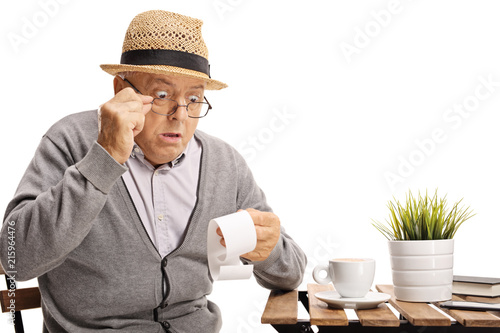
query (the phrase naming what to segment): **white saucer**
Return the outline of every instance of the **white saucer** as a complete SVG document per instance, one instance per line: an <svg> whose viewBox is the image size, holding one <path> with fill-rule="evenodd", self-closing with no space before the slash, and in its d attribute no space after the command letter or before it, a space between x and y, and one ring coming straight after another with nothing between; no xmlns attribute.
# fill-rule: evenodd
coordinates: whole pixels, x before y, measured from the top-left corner
<svg viewBox="0 0 500 333"><path fill-rule="evenodd" d="M326 302L330 308L355 309L368 309L377 307L381 303L385 302L391 298L389 294L374 292L369 292L365 297L361 298L346 298L342 297L335 291L323 291L315 294L314 296L322 301Z"/></svg>

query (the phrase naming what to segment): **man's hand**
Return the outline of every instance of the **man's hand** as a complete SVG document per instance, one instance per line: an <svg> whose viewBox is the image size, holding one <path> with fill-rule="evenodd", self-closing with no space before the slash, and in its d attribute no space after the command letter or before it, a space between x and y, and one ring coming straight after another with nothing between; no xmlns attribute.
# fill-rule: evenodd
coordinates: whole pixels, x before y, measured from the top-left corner
<svg viewBox="0 0 500 333"><path fill-rule="evenodd" d="M246 209L252 218L256 230L257 244L254 250L248 253L241 255L241 257L254 261L263 261L268 257L278 242L280 235L280 219L273 213L267 212L263 212L250 208ZM217 234L222 237L221 244L225 247L225 242L220 228L217 229Z"/></svg>
<svg viewBox="0 0 500 333"><path fill-rule="evenodd" d="M97 141L118 163L122 164L127 161L133 148L134 141L134 137L142 131L144 124L145 116L151 109L150 103L154 99L150 96L137 95L132 88L127 87L118 92L113 98L100 107L99 124L100 129Z"/></svg>

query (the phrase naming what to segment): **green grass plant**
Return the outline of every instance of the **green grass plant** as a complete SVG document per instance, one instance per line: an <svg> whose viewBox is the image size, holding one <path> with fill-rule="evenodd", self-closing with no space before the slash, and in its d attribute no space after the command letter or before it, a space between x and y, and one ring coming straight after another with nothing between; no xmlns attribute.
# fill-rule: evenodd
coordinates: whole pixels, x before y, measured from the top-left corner
<svg viewBox="0 0 500 333"><path fill-rule="evenodd" d="M388 240L427 240L452 239L460 226L467 220L474 215L468 206L467 208L459 207L461 200L454 204L452 208L448 212L446 197L438 199L437 190L432 198L428 196L427 191L423 197L419 192L418 197L414 197L410 191L406 198L406 202L403 204L396 200L388 202L388 207L391 212L386 224L375 221L371 224L378 229Z"/></svg>

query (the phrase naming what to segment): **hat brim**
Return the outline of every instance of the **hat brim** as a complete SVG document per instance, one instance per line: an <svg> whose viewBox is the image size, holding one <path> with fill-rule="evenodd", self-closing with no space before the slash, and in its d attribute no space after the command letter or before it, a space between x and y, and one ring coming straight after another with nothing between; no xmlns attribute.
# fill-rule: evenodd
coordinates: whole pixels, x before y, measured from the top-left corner
<svg viewBox="0 0 500 333"><path fill-rule="evenodd" d="M205 90L219 90L227 87L227 84L210 78L205 74L200 72L178 67L173 66L161 65L137 65L115 64L104 64L99 66L106 72L112 75L116 75L122 72L140 72L154 74L159 74L181 76L200 79L206 82Z"/></svg>

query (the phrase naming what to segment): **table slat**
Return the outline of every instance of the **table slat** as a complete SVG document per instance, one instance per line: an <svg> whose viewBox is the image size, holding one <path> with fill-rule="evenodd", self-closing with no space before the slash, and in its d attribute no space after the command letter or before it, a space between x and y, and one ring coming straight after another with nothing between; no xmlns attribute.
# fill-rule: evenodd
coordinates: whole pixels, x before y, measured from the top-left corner
<svg viewBox="0 0 500 333"><path fill-rule="evenodd" d="M329 308L326 303L318 299L314 296L317 292L333 290L333 286L331 284L327 285L307 284L309 300L309 307L310 321L311 325L320 325L343 326L348 326L348 319L346 314L343 309L335 309Z"/></svg>
<svg viewBox="0 0 500 333"><path fill-rule="evenodd" d="M400 321L388 307L384 302L383 304L379 304L378 308L371 309L359 310L355 310L360 322L362 326L379 327L397 327L400 325Z"/></svg>
<svg viewBox="0 0 500 333"><path fill-rule="evenodd" d="M35 308L41 307L41 296L38 287L32 287L30 288L15 289L15 293L9 292L9 290L4 290L0 291L0 301L2 312L10 312L9 307L11 303L11 299L13 299L15 303L15 310L18 311Z"/></svg>
<svg viewBox="0 0 500 333"><path fill-rule="evenodd" d="M500 318L488 312L476 311L461 310L447 309L441 309L446 313L455 319L461 324L466 327L500 327Z"/></svg>
<svg viewBox="0 0 500 333"><path fill-rule="evenodd" d="M298 291L296 290L286 292L278 290L271 290L264 312L261 318L261 324L297 324L298 302Z"/></svg>
<svg viewBox="0 0 500 333"><path fill-rule="evenodd" d="M413 326L451 326L451 320L447 317L438 311L429 306L427 303L417 303L400 301L396 300L394 293L394 287L391 285L375 285L378 291L391 295L389 303L409 321Z"/></svg>
<svg viewBox="0 0 500 333"><path fill-rule="evenodd" d="M461 324L466 327L500 327L500 319L495 312L492 312L461 310L440 308L439 306L440 302L436 302L435 305L443 311L455 319ZM460 295L453 295L452 300L457 301L470 301L476 302L495 303L491 298L475 297Z"/></svg>

